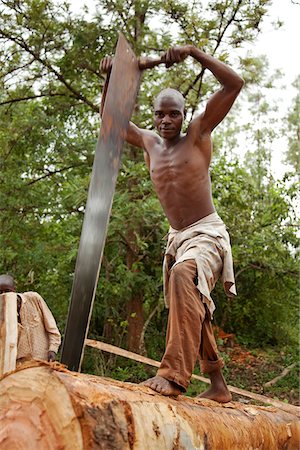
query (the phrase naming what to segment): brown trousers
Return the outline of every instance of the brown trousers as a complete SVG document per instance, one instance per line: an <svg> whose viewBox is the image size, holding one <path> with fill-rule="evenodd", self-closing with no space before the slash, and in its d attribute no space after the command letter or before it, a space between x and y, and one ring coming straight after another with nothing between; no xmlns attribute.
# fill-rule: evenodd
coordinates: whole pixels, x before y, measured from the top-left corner
<svg viewBox="0 0 300 450"><path fill-rule="evenodd" d="M196 263L193 259L189 259L174 266L170 271L169 286L170 299L168 323L166 341L166 350L157 373L160 376L179 385L185 391L189 383L197 358L200 358L200 366L203 373L209 373L224 366L223 360L218 357L218 351L208 311L201 299L201 295L195 284L195 280L197 276L197 268Z"/></svg>

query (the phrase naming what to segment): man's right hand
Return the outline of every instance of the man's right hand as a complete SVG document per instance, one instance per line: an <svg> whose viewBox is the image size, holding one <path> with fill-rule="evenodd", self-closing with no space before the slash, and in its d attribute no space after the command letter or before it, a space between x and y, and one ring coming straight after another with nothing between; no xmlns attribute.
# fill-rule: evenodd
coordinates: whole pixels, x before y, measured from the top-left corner
<svg viewBox="0 0 300 450"><path fill-rule="evenodd" d="M54 362L56 359L56 353L53 351L49 351L48 354L48 362Z"/></svg>
<svg viewBox="0 0 300 450"><path fill-rule="evenodd" d="M109 56L106 56L101 60L100 65L100 71L104 73L110 73L111 69L112 69L113 61L113 57Z"/></svg>

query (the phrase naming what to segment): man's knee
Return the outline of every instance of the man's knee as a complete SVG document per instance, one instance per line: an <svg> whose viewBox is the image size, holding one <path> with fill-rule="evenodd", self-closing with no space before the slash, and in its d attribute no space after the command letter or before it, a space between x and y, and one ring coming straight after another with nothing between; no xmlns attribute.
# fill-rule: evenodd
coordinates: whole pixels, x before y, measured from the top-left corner
<svg viewBox="0 0 300 450"><path fill-rule="evenodd" d="M170 277L175 278L178 282L179 280L181 281L192 282L196 284L197 276L197 266L195 260L188 260L181 262L173 266L171 270Z"/></svg>

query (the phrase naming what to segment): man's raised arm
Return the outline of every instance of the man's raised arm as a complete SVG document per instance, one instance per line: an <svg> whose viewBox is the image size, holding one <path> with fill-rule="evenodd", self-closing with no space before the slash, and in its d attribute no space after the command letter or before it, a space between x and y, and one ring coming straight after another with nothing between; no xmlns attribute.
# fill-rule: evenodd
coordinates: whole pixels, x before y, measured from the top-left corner
<svg viewBox="0 0 300 450"><path fill-rule="evenodd" d="M227 65L192 45L186 45L181 47L174 47L166 52L166 63L167 67L175 63L183 61L187 56L191 56L201 64L203 68L209 69L220 83L223 87L214 94L209 100L203 113L192 122L199 123L201 132L212 131L223 119L229 111L244 84L244 80L234 71Z"/></svg>
<svg viewBox="0 0 300 450"><path fill-rule="evenodd" d="M212 96L207 103L205 111L201 116L201 131L212 131L223 119L227 115L244 84L244 80L233 70L229 66L215 58L205 53L199 49L193 46L190 46L190 55L199 62L200 62L203 67L209 69L220 83L223 87Z"/></svg>

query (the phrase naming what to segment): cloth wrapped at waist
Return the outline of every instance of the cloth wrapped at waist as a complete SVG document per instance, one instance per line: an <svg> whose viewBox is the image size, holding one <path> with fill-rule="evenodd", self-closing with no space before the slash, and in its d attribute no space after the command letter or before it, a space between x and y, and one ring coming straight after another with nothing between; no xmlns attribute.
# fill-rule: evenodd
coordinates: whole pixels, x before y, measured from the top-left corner
<svg viewBox="0 0 300 450"><path fill-rule="evenodd" d="M230 297L236 295L236 291L233 266L230 238L224 223L217 213L213 213L180 230L170 227L168 235L168 240L163 265L164 289L164 294L166 306L168 307L169 301L168 283L171 269L177 264L189 259L195 259L197 266L197 287L202 295L202 300L207 306L212 317L215 306L210 294L220 276L221 278L226 295Z"/></svg>

